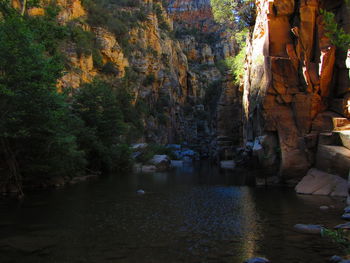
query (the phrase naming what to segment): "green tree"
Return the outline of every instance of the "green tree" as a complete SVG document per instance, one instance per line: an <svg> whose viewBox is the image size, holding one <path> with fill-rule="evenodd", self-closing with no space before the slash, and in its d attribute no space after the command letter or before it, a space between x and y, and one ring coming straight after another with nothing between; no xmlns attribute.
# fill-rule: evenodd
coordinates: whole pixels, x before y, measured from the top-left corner
<svg viewBox="0 0 350 263"><path fill-rule="evenodd" d="M0 23L0 124L1 156L8 172L7 180L17 182L17 188L21 188L22 180L37 179L55 175L72 175L83 168L85 164L82 152L77 149L75 136L71 134L69 125L70 121L68 107L62 94L57 93L55 84L62 71L63 67L55 57L48 57L44 46L38 43L26 20L14 12L8 12Z"/></svg>
<svg viewBox="0 0 350 263"><path fill-rule="evenodd" d="M89 164L89 169L96 171L103 171L108 172L120 168L118 164L122 163L126 166L127 161L121 159L123 151L127 160L128 156L127 148L123 146L123 136L126 130L123 113L121 110L121 105L117 98L116 93L109 84L100 80L95 80L93 83L87 84L77 90L73 97L73 112L78 118L82 119L84 124L78 135L78 139L80 147L86 154Z"/></svg>
<svg viewBox="0 0 350 263"><path fill-rule="evenodd" d="M223 24L231 24L231 25L235 31L239 31L245 28L251 28L255 25L256 11L255 0L210 0L213 11L213 14L216 21Z"/></svg>
<svg viewBox="0 0 350 263"><path fill-rule="evenodd" d="M321 12L327 33L326 34L331 40L333 45L340 48L344 50L347 50L350 46L350 34L346 33L343 28L339 26L336 22L335 18L335 14L331 12L325 10L321 10ZM347 5L349 4L347 1Z"/></svg>

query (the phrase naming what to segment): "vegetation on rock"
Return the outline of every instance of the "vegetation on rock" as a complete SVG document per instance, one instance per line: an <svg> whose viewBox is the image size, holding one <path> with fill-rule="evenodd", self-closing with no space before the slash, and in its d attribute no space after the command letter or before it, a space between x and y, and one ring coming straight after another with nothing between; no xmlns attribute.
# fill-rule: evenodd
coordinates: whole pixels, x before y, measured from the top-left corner
<svg viewBox="0 0 350 263"><path fill-rule="evenodd" d="M223 24L230 23L234 27L235 31L240 31L246 28L252 28L255 24L256 11L255 0L211 0L211 5L213 10L213 14L216 21Z"/></svg>

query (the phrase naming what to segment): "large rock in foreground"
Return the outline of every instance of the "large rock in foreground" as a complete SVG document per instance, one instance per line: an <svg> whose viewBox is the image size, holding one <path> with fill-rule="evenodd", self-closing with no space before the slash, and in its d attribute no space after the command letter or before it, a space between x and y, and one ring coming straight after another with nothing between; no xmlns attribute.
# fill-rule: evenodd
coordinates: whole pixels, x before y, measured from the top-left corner
<svg viewBox="0 0 350 263"><path fill-rule="evenodd" d="M296 192L300 194L325 195L345 197L347 196L347 181L339 176L331 174L313 168L308 171L306 176L301 180L295 188Z"/></svg>

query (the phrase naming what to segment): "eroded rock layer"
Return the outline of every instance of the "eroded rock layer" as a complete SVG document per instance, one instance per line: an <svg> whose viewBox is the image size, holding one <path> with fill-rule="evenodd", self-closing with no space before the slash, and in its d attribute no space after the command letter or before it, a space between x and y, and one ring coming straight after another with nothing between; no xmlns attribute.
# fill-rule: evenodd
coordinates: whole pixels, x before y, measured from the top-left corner
<svg viewBox="0 0 350 263"><path fill-rule="evenodd" d="M327 36L322 15L320 10L324 9L334 12L340 25L349 31L349 10L343 1L313 0L290 1L284 0L256 0L258 14L256 24L250 42L246 71L243 100L245 124L244 135L246 141L254 141L256 137L272 138L280 143L270 158L277 160L272 166L279 167L280 174L286 179L304 176L309 168L314 164L317 142L319 133L332 130L332 118L338 116L349 116L346 106L350 93L350 84L347 69L345 65L346 52L335 47Z"/></svg>

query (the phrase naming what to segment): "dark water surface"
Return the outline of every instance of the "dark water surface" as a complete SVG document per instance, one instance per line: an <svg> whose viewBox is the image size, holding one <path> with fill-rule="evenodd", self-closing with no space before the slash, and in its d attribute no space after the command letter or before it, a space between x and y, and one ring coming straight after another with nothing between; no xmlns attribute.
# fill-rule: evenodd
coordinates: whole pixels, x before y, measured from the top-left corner
<svg viewBox="0 0 350 263"><path fill-rule="evenodd" d="M170 172L112 177L55 190L28 194L22 204L5 200L0 201L0 262L32 263L71 262L143 262L147 263L186 262L224 262L239 263L252 256L264 256L276 263L326 262L331 255L340 252L329 241L318 236L298 234L292 230L295 223L317 223L330 227L342 222L339 218L342 206L341 201L323 197L297 196L292 189L242 186L245 179L241 173L231 174L227 172L220 174L205 162L194 168L189 167ZM336 205L336 208L321 212L319 205ZM143 189L148 193L144 195L136 195L137 189Z"/></svg>

